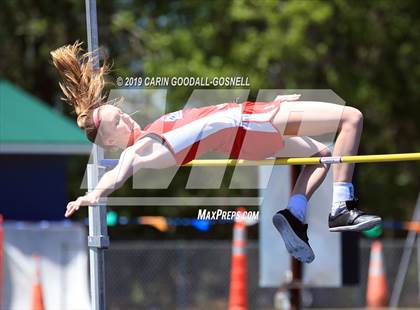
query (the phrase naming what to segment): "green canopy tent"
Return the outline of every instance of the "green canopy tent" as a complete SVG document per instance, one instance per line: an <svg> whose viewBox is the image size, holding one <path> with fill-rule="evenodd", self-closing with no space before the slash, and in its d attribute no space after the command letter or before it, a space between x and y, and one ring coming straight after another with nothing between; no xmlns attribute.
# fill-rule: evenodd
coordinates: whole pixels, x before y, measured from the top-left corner
<svg viewBox="0 0 420 310"><path fill-rule="evenodd" d="M29 154L89 154L91 150L91 144L84 135L82 130L78 128L74 121L60 114L38 99L6 81L0 81L0 153Z"/></svg>
<svg viewBox="0 0 420 310"><path fill-rule="evenodd" d="M2 193L0 197L0 212L6 220L38 221L43 220L63 220L65 207L69 197L67 189L68 177L68 165L69 155L88 155L93 147L73 120L55 111L43 102L7 81L0 81L0 157L1 161L0 170L0 189ZM86 162L84 160L80 167L85 167Z"/></svg>

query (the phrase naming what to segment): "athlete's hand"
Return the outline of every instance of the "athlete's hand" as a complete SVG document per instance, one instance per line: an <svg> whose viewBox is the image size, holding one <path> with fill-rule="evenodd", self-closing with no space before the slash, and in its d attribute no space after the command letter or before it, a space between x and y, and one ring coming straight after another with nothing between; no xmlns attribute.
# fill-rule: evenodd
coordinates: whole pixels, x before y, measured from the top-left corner
<svg viewBox="0 0 420 310"><path fill-rule="evenodd" d="M79 197L74 201L69 202L66 209L65 216L65 217L69 217L78 210L79 210L80 206L87 206L96 204L99 200L98 198L90 194L87 194L87 195Z"/></svg>
<svg viewBox="0 0 420 310"><path fill-rule="evenodd" d="M296 101L300 99L301 95L302 94L294 94L290 95L279 95L273 100L276 101L284 102L287 101Z"/></svg>

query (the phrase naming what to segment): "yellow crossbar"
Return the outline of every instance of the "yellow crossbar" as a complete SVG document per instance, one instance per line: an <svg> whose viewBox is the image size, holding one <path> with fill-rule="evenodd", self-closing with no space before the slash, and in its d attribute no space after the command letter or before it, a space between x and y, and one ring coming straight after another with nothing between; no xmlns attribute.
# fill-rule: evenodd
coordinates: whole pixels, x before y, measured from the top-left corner
<svg viewBox="0 0 420 310"><path fill-rule="evenodd" d="M250 160L233 159L197 160L193 160L183 166L198 166L203 167L226 166L251 166L274 165L297 165L318 164L323 163L328 164L351 163L365 163L384 162L407 161L415 161L420 160L420 153L402 153L398 154L368 155L343 156L341 157L318 157L296 158L284 158L257 160L256 161Z"/></svg>

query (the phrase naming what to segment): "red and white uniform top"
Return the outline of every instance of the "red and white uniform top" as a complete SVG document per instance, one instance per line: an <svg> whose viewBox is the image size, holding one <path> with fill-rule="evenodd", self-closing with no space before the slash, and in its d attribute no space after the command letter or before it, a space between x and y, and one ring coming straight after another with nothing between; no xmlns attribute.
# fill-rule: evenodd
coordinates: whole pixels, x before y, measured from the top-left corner
<svg viewBox="0 0 420 310"><path fill-rule="evenodd" d="M283 147L283 143L281 135L272 123L272 119L280 107L280 102L260 102L226 103L198 108L184 109L164 115L152 123L145 127L143 131L135 136L135 142L146 136L158 136L168 147L175 157L177 164L181 165L199 157L203 154L214 151L223 153L232 159L239 159L258 160L271 157Z"/></svg>

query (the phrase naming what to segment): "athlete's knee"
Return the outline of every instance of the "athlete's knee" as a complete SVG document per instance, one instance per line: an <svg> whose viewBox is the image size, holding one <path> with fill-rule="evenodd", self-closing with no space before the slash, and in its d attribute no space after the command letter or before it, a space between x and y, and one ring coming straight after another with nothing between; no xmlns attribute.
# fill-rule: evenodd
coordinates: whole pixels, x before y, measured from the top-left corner
<svg viewBox="0 0 420 310"><path fill-rule="evenodd" d="M325 148L322 149L315 155L314 156L328 157L332 155L331 151L330 150L326 145Z"/></svg>
<svg viewBox="0 0 420 310"><path fill-rule="evenodd" d="M352 107L345 107L343 113L343 119L345 124L354 127L361 127L363 124L363 115L361 111L356 108Z"/></svg>

